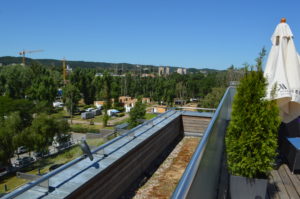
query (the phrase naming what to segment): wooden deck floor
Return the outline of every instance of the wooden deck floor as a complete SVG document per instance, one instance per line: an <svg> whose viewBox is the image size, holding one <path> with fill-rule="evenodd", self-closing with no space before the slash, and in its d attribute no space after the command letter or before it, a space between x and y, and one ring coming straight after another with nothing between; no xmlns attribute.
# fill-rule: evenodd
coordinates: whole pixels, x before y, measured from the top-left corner
<svg viewBox="0 0 300 199"><path fill-rule="evenodd" d="M269 178L268 189L268 198L271 199L300 199L300 174L292 174L290 170L286 164L282 164L277 170L273 170Z"/></svg>

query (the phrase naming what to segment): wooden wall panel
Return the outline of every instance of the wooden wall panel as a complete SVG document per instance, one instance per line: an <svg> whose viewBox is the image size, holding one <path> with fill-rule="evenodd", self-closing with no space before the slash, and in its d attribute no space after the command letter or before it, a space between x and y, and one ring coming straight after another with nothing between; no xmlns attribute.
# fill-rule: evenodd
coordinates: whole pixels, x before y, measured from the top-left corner
<svg viewBox="0 0 300 199"><path fill-rule="evenodd" d="M178 143L182 139L183 135L183 128L182 117L180 116L175 119L169 124L144 141L110 166L82 186L71 194L68 198L74 198L79 199L100 198L105 199L118 198L130 189L134 183L137 183L137 180L143 176L147 170L151 167L153 162L158 159L165 150L170 146Z"/></svg>

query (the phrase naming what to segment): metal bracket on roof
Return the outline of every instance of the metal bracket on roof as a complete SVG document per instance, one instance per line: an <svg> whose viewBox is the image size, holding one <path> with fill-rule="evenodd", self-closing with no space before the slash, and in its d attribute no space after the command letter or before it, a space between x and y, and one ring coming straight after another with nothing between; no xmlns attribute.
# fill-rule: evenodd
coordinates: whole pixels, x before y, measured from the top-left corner
<svg viewBox="0 0 300 199"><path fill-rule="evenodd" d="M132 138L135 139L136 137L135 133L133 131L131 134L130 132L127 136Z"/></svg>
<svg viewBox="0 0 300 199"><path fill-rule="evenodd" d="M155 126L154 122L152 121L150 121L147 125L151 126L151 127Z"/></svg>
<svg viewBox="0 0 300 199"><path fill-rule="evenodd" d="M85 155L88 156L91 161L94 159L89 147L85 140L82 140L80 144L80 147Z"/></svg>
<svg viewBox="0 0 300 199"><path fill-rule="evenodd" d="M108 155L107 153L106 155L104 148L100 150L95 154L102 155L105 157L109 156Z"/></svg>

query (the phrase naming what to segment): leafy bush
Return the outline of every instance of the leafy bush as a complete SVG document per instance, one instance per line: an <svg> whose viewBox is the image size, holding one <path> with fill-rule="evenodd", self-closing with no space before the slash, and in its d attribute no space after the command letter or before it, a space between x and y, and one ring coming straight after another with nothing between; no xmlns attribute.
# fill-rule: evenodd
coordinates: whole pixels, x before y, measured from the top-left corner
<svg viewBox="0 0 300 199"><path fill-rule="evenodd" d="M198 103L198 107L211 108L217 108L226 90L226 88L224 87L218 87L216 88L212 88L212 91L205 96L204 99L203 99ZM203 112L203 110L199 110L199 112Z"/></svg>
<svg viewBox="0 0 300 199"><path fill-rule="evenodd" d="M103 126L106 127L107 127L108 122L109 118L109 117L106 113L106 109L103 117Z"/></svg>
<svg viewBox="0 0 300 199"><path fill-rule="evenodd" d="M144 105L142 102L141 96L140 98L139 96L138 100L135 105L131 110L129 114L130 118L129 119L129 128L133 128L141 123L141 122L137 120L141 119L145 119L146 109L145 103Z"/></svg>
<svg viewBox="0 0 300 199"><path fill-rule="evenodd" d="M99 133L99 130L98 129L85 127L78 125L73 125L72 127L71 125L71 130L72 132L83 133Z"/></svg>
<svg viewBox="0 0 300 199"><path fill-rule="evenodd" d="M278 108L275 101L269 101L265 99L266 91L266 80L263 76L263 72L261 66L265 52L264 48L257 60L256 70L255 72L252 68L250 72L246 69L245 77L240 81L240 85L238 86L236 95L233 102L233 107L231 120L227 129L227 133L225 138L227 157L228 168L230 173L237 176L242 176L250 178L264 178L272 168L275 160L277 145L277 137L280 121Z"/></svg>
<svg viewBox="0 0 300 199"><path fill-rule="evenodd" d="M122 117L125 116L125 113L120 113L119 112L118 117Z"/></svg>
<svg viewBox="0 0 300 199"><path fill-rule="evenodd" d="M121 112L124 112L125 110L126 109L122 106L119 106L115 108L117 110Z"/></svg>

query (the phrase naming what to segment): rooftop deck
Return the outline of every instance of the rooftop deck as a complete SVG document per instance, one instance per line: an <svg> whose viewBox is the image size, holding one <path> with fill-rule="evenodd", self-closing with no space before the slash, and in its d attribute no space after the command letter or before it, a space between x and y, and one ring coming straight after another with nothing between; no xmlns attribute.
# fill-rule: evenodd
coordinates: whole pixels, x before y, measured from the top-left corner
<svg viewBox="0 0 300 199"><path fill-rule="evenodd" d="M216 198L221 199L228 198L229 176L226 167L224 152L224 142L219 140L224 140L224 136L226 132L226 128L231 116L232 103L233 97L235 93L235 89L231 87L227 90L206 131L179 183L172 197L173 199L182 198ZM300 198L300 174L298 173L292 174L290 170L286 164L281 164L278 168L272 171L269 180L266 198L271 199L281 199Z"/></svg>
<svg viewBox="0 0 300 199"><path fill-rule="evenodd" d="M270 176L269 177L268 189L267 198L272 199L295 199L300 198L300 174L292 174L290 170L286 164L281 164L278 169L272 171Z"/></svg>
<svg viewBox="0 0 300 199"><path fill-rule="evenodd" d="M177 187L172 196L173 199L182 198L227 198L228 192L228 174L226 170L226 166L224 159L224 138L227 126L231 116L232 102L235 92L235 88L231 87L227 90L203 135L200 143L197 147ZM130 152L136 146L140 145L147 138L152 136L161 129L166 129L169 131L181 128L184 133L193 133L192 130L196 128L198 133L203 129L201 127L211 115L205 115L196 112L176 111L172 110L151 121L146 124L134 129L121 138L117 139L104 151L110 155L103 160L102 154L97 154L98 150L94 151L95 157L94 163L82 158L75 164L57 175L50 178L50 185L55 186L55 183L60 183L53 192L43 198L62 198L73 192L82 184L82 179L89 180L95 173L99 173L123 155ZM300 198L300 174L292 174L286 164L281 164L277 169L272 171L269 180L267 195L267 199L279 199ZM35 188L30 189L27 193L24 193L17 198L24 198L25 194L32 197L32 193L39 194L43 194L43 190ZM177 126L172 122L182 116L182 124L190 125L189 128L182 126ZM192 125L183 118L188 115L194 121ZM207 118L201 122L196 122L195 116ZM95 167L95 162L101 163L101 166ZM78 174L70 174L76 170L80 172ZM73 177L69 179L65 179L69 174ZM62 179L66 180L63 185L61 183ZM196 123L199 126L192 126ZM37 198L41 198L37 194Z"/></svg>

